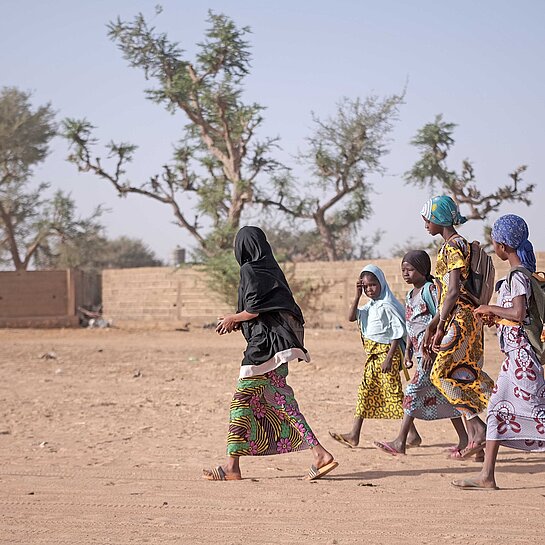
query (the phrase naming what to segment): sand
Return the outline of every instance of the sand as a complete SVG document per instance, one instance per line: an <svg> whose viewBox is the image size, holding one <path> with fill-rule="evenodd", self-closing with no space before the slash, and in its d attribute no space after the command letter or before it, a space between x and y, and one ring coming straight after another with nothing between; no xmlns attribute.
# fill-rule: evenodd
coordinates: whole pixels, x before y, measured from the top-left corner
<svg viewBox="0 0 545 545"><path fill-rule="evenodd" d="M267 544L302 543L325 544L404 544L445 542L452 544L519 544L543 543L545 504L545 456L501 448L497 478L501 491L460 491L450 486L450 480L477 473L479 466L473 461L447 460L443 449L454 442L455 434L449 421L416 423L424 439L423 447L411 449L406 457L388 457L371 447L372 440L394 438L400 421L366 421L360 448L349 450L330 439L328 430L349 431L362 367L362 346L354 330L309 330L306 338L314 362L291 364L289 380L302 410L321 442L334 453L340 465L327 479L312 483L302 479L312 459L309 452L242 459L243 480L239 482L206 482L201 477L201 468L216 465L224 458L229 403L235 385L243 343L240 334L220 337L208 330L175 332L109 330L0 330L2 380L0 384L0 544ZM496 378L500 359L494 338L489 338L485 369Z"/></svg>

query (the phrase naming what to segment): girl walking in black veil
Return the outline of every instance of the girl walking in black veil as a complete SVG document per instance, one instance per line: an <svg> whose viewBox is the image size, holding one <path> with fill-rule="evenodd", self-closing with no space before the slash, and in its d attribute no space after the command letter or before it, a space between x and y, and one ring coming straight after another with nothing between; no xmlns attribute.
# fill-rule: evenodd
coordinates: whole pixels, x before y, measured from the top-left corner
<svg viewBox="0 0 545 545"><path fill-rule="evenodd" d="M314 458L308 474L308 479L313 480L320 478L336 468L338 464L333 457L318 441L298 407L293 391L286 381L288 373L288 362L295 360L311 361L309 355L304 346L303 314L295 301L286 279L273 254L264 232L260 228L247 226L240 229L235 240L235 256L240 266L240 278L237 313L228 315L221 318L216 330L221 335L240 329L248 343L241 365L238 384L231 403L227 447L227 463L212 469L203 471L204 478L211 480L241 480L240 457L279 454L307 449L311 449Z"/></svg>

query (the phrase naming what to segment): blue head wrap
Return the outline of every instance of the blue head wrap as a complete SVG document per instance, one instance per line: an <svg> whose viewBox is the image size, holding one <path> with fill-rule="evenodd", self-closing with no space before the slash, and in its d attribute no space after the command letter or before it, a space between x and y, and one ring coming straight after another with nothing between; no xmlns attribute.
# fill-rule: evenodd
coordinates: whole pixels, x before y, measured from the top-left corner
<svg viewBox="0 0 545 545"><path fill-rule="evenodd" d="M491 234L492 239L498 243L504 244L516 250L523 266L532 272L536 272L536 260L532 244L528 239L529 233L528 227L524 219L519 216L512 214L507 214L497 219L493 226Z"/></svg>
<svg viewBox="0 0 545 545"><path fill-rule="evenodd" d="M465 223L468 220L460 214L458 207L454 200L450 197L445 195L434 197L426 202L422 208L421 215L429 221L437 225L444 226L453 226Z"/></svg>

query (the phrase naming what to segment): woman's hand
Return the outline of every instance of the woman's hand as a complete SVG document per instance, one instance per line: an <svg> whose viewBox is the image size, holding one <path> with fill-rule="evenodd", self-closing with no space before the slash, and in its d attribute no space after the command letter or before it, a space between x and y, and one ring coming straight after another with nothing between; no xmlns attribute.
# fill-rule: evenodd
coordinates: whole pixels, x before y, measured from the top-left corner
<svg viewBox="0 0 545 545"><path fill-rule="evenodd" d="M423 355L421 362L422 369L426 372L431 371L431 370L433 366L433 360L431 356L429 355Z"/></svg>
<svg viewBox="0 0 545 545"><path fill-rule="evenodd" d="M216 332L221 335L235 331L241 329L241 322L249 321L254 319L258 317L260 313L252 313L244 310L236 314L229 314L219 318L218 324L216 328Z"/></svg>
<svg viewBox="0 0 545 545"><path fill-rule="evenodd" d="M408 345L404 355L404 365L406 369L409 369L413 367L413 362L412 358L413 354L412 348Z"/></svg>
<svg viewBox="0 0 545 545"><path fill-rule="evenodd" d="M426 328L422 343L422 353L425 355L431 355L431 352L433 344L433 340L436 330L435 324L432 321L427 328Z"/></svg>
<svg viewBox="0 0 545 545"><path fill-rule="evenodd" d="M216 332L221 335L229 333L236 329L239 325L234 314L229 314L219 318L218 324L216 328Z"/></svg>
<svg viewBox="0 0 545 545"><path fill-rule="evenodd" d="M481 321L490 328L496 324L497 317L493 311L493 307L489 305L481 305L473 311L474 316Z"/></svg>
<svg viewBox="0 0 545 545"><path fill-rule="evenodd" d="M388 357L386 357L386 358L382 364L381 367L383 373L390 373L392 370L392 358Z"/></svg>
<svg viewBox="0 0 545 545"><path fill-rule="evenodd" d="M431 348L434 353L438 353L440 349L443 338L445 334L444 326L444 322L440 321L439 325L438 325L432 340L432 346ZM430 355L429 352L425 355Z"/></svg>
<svg viewBox="0 0 545 545"><path fill-rule="evenodd" d="M474 309L473 313L476 317L480 317L480 316L489 314L493 314L491 305L480 305L480 306L475 309Z"/></svg>

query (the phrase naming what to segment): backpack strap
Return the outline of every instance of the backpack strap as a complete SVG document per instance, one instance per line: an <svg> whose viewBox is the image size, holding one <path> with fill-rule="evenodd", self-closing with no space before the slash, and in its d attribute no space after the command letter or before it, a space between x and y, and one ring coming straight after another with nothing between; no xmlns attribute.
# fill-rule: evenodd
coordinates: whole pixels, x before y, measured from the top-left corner
<svg viewBox="0 0 545 545"><path fill-rule="evenodd" d="M432 315L433 316L437 313L437 306L431 291L433 284L432 282L427 282L422 288L422 298L426 304Z"/></svg>
<svg viewBox="0 0 545 545"><path fill-rule="evenodd" d="M545 318L545 293L540 285L541 280L539 279L539 275L544 273L533 273L526 268L522 266L511 268L506 278L510 286L511 278L515 272L519 272L525 275L529 279L532 291L531 299L534 300L542 320Z"/></svg>

